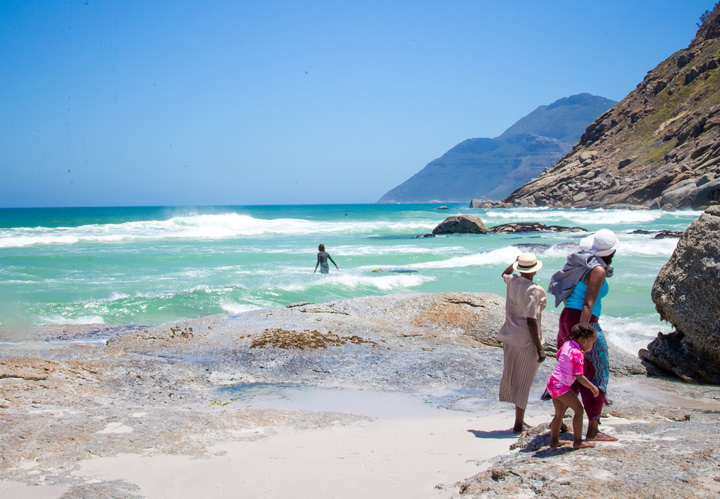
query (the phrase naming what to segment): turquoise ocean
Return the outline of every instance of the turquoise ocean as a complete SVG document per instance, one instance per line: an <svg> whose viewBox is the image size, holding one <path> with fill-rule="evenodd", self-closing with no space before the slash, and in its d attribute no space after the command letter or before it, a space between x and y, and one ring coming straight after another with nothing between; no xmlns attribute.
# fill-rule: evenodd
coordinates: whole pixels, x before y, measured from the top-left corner
<svg viewBox="0 0 720 499"><path fill-rule="evenodd" d="M601 322L611 342L634 354L661 331L670 332L671 326L660 321L649 294L655 277L674 251L678 239L652 239L656 230L684 231L702 212L686 211L603 210L522 208L508 209L471 209L465 204L449 204L445 211L432 204L366 205L235 206L231 207L157 207L0 209L0 322L9 329L35 324L92 324L152 325L216 314L236 314L258 308L280 307L297 302L316 302L395 293L469 291L505 294L500 272L522 252L532 250L545 264L535 281L546 287L552 273L561 268L572 245L587 233L556 233L461 235L420 238L448 216L462 214L478 215L488 227L518 221L582 227L591 232L604 227L616 231L622 243L614 260L615 274L609 281L610 293L604 301ZM317 246L322 242L341 269L331 267L330 275L314 274ZM559 310L549 304L545 320L556 320ZM632 234L637 230L651 231L647 234Z"/></svg>

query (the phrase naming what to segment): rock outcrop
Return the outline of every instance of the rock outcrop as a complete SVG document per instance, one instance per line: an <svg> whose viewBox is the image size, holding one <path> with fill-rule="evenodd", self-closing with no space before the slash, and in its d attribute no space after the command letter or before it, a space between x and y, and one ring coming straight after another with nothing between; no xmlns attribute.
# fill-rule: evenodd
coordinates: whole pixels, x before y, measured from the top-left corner
<svg viewBox="0 0 720 499"><path fill-rule="evenodd" d="M494 208L508 208L513 207L513 204L507 203L500 201L486 200L472 199L469 206L471 208L493 209Z"/></svg>
<svg viewBox="0 0 720 499"><path fill-rule="evenodd" d="M472 199L469 206L471 208L481 208L483 203L483 201L478 199Z"/></svg>
<svg viewBox="0 0 720 499"><path fill-rule="evenodd" d="M705 213L688 228L679 241L676 249L670 259L661 270L652 288L652 298L660 317L673 325L675 332L666 335L661 334L645 349L640 351L640 358L676 374L686 381L694 382L720 384L720 293L717 288L720 277L720 206L714 206L707 209Z"/></svg>
<svg viewBox="0 0 720 499"><path fill-rule="evenodd" d="M460 233L483 234L487 232L483 222L479 217L467 215L460 215L456 216L450 216L433 229L432 234L447 234Z"/></svg>
<svg viewBox="0 0 720 499"><path fill-rule="evenodd" d="M674 54L650 71L642 82L622 101L596 119L587 129L571 152L539 176L504 199L505 203L520 206L585 207L617 207L638 206L667 209L705 207L720 202L720 6L716 6L703 24L689 47Z"/></svg>
<svg viewBox="0 0 720 499"><path fill-rule="evenodd" d="M545 232L587 232L587 229L579 227L569 227L554 225L549 226L542 223L534 222L522 222L503 224L488 228L486 228L483 222L479 217L470 215L458 215L447 218L436 227L431 234L416 236L416 238L429 237L440 234L468 233L475 234L496 233L501 234L522 233Z"/></svg>

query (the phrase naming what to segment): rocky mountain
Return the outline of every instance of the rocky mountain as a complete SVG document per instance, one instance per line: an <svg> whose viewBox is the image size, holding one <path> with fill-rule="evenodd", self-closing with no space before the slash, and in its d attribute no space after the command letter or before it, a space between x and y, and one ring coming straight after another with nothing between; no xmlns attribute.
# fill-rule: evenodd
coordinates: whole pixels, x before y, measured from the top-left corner
<svg viewBox="0 0 720 499"><path fill-rule="evenodd" d="M544 173L507 197L503 202L523 206L588 207L620 207L635 206L667 209L703 207L720 201L720 3L705 19L688 48L676 52L648 73L642 82L624 99L592 123L569 153Z"/></svg>
<svg viewBox="0 0 720 499"><path fill-rule="evenodd" d="M386 193L378 202L382 203L466 201L471 198L500 199L527 182L566 154L593 120L616 103L608 99L587 94L580 94L559 100L547 106L541 106L514 124L497 138L476 138L465 140L428 165L408 180Z"/></svg>

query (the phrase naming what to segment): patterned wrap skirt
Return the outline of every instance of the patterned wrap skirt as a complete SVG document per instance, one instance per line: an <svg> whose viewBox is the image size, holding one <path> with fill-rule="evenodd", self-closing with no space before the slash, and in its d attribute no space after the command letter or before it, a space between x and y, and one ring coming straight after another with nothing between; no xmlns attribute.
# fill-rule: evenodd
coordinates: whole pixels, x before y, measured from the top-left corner
<svg viewBox="0 0 720 499"><path fill-rule="evenodd" d="M603 406L607 404L606 396L609 377L609 362L607 341L595 315L590 318L590 325L594 327L597 332L597 339L593 346L591 351L585 354L584 371L585 377L598 387L600 393L598 397L594 397L591 390L583 386L577 381L571 387L576 393L580 393L585 411L589 420L599 420ZM571 328L578 323L582 312L576 309L564 308L560 316L557 340L558 351L563 343L570 339Z"/></svg>

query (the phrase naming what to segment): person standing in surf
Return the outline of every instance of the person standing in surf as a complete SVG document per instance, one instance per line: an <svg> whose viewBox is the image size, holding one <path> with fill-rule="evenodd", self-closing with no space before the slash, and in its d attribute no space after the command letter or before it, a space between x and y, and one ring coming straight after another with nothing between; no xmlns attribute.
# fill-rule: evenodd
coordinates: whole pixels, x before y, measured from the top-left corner
<svg viewBox="0 0 720 499"><path fill-rule="evenodd" d="M609 377L609 362L607 342L598 321L601 314L601 301L608 293L609 287L606 279L613 275L612 259L619 245L618 237L611 230L602 229L580 241L580 250L569 255L563 269L552 276L547 290L556 297L555 307L564 301L564 308L560 316L557 343L558 350L572 338L572 328L579 323L588 323L597 331L597 337L590 351L585 352L584 375L600 391L596 396L589 387L574 383L572 388L580 391L584 408L589 420L586 441L616 441L616 438L599 431L600 418L603 406L607 404L606 394Z"/></svg>
<svg viewBox="0 0 720 499"><path fill-rule="evenodd" d="M318 248L317 261L314 273L318 271L317 270L319 265L321 273L327 274L329 273L329 269L328 258L335 266L339 271L339 267L334 261L330 255L325 249L325 244L320 244Z"/></svg>
<svg viewBox="0 0 720 499"><path fill-rule="evenodd" d="M498 338L503 344L504 359L503 372L499 389L499 401L515 403L515 420L513 432L517 434L522 433L525 429L524 417L531 387L540 364L546 357L543 347L541 328L541 316L546 304L546 294L542 287L532 282L533 278L542 265L533 253L525 253L518 256L515 262L503 270L502 277L507 285L506 304L506 319L498 334ZM513 271L517 271L521 274L516 276Z"/></svg>

